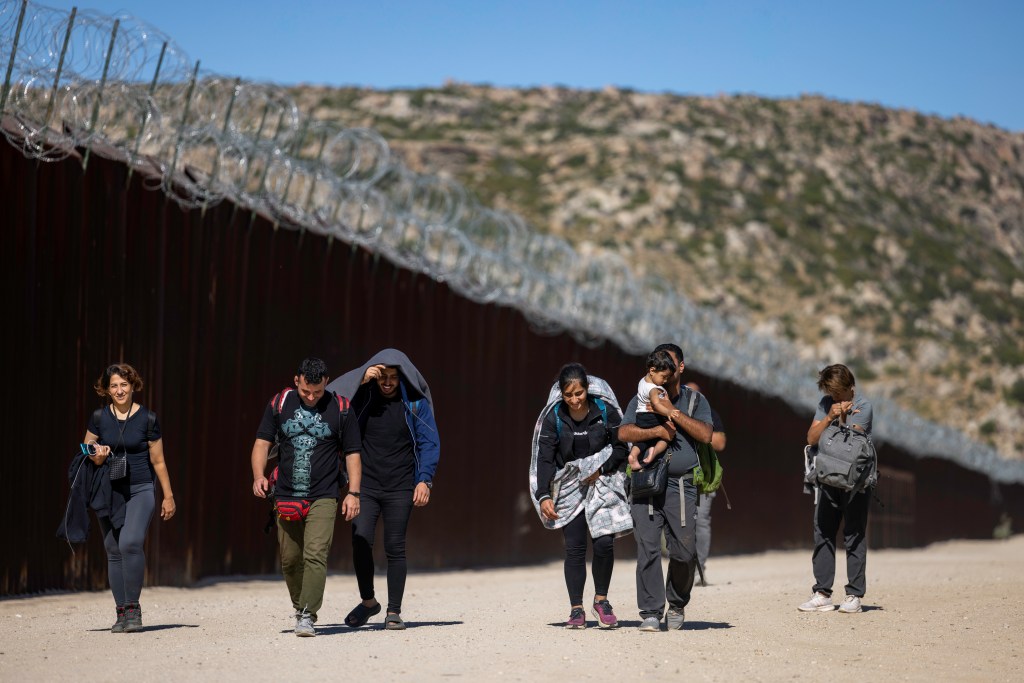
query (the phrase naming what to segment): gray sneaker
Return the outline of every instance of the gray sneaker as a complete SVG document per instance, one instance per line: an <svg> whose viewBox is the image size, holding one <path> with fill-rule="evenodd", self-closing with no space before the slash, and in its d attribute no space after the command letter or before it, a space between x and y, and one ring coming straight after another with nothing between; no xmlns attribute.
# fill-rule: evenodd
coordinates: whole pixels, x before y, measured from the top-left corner
<svg viewBox="0 0 1024 683"><path fill-rule="evenodd" d="M656 632L660 631L660 620L656 617L651 616L644 618L638 629L643 632Z"/></svg>
<svg viewBox="0 0 1024 683"><path fill-rule="evenodd" d="M296 625L294 631L295 635L299 637L315 637L316 634L313 617L307 612L303 611L297 615Z"/></svg>
<svg viewBox="0 0 1024 683"><path fill-rule="evenodd" d="M844 613L857 613L862 611L862 605L859 596L847 595L843 603L839 606L838 611Z"/></svg>
<svg viewBox="0 0 1024 683"><path fill-rule="evenodd" d="M669 608L666 614L666 626L668 630L682 630L685 619L685 613L683 608Z"/></svg>

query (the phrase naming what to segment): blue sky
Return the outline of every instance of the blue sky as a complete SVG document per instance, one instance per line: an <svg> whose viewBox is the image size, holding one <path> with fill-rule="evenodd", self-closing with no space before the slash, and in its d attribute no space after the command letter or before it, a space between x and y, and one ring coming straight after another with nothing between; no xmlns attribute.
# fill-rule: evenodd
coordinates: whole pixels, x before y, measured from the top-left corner
<svg viewBox="0 0 1024 683"><path fill-rule="evenodd" d="M79 3L50 0L45 6L130 13L164 31L206 71L280 83L348 84L381 88L441 85L447 80L508 86L557 84L588 89L614 85L645 91L687 94L751 93L782 98L814 93L845 100L867 101L947 116L963 115L1015 131L1024 131L1024 1L901 0L852 2L796 0L733 1L695 0L636 2L532 0L501 2L478 0L269 1L231 2L224 0L85 0Z"/></svg>

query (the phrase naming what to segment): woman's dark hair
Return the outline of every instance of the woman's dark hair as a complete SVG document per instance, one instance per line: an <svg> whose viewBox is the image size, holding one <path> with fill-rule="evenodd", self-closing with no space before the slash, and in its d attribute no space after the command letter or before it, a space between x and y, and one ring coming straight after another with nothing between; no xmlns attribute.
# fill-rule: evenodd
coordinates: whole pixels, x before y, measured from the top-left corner
<svg viewBox="0 0 1024 683"><path fill-rule="evenodd" d="M557 380L560 392L564 392L567 386L577 381L583 389L588 389L589 385L587 372L585 368L582 364L573 362L564 365L559 372Z"/></svg>
<svg viewBox="0 0 1024 683"><path fill-rule="evenodd" d="M139 374L131 365L124 363L109 365L96 381L93 388L100 397L107 397L109 394L109 388L112 377L117 375L129 382L134 392L141 391L144 385L142 378Z"/></svg>
<svg viewBox="0 0 1024 683"><path fill-rule="evenodd" d="M297 375L304 378L308 384L320 384L327 375L327 367L325 362L319 358L311 357L303 360L298 369Z"/></svg>
<svg viewBox="0 0 1024 683"><path fill-rule="evenodd" d="M827 367L820 371L817 386L822 392L830 395L838 391L843 391L851 389L855 386L855 379L851 370L846 366L842 364L834 364Z"/></svg>
<svg viewBox="0 0 1024 683"><path fill-rule="evenodd" d="M677 366L670 353L666 350L655 350L647 356L646 367L648 370L652 369L658 371L674 371Z"/></svg>

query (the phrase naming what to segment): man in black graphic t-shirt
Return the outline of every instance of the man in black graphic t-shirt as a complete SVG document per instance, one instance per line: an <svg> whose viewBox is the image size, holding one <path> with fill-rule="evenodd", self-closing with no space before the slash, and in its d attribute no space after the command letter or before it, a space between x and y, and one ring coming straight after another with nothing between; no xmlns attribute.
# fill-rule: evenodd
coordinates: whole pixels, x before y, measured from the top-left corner
<svg viewBox="0 0 1024 683"><path fill-rule="evenodd" d="M344 454L350 488L341 505L346 521L351 521L359 512L361 476L359 428L345 398L325 390L328 379L324 362L313 357L303 361L294 380L296 390L288 389L275 396L265 409L252 452L253 492L258 497L265 497L270 486L265 474L270 446L276 439L279 443L279 460L275 493L275 504L279 513L278 532L283 572L295 612L297 636L315 636L314 623L323 600L328 556L332 540L340 492L339 452Z"/></svg>

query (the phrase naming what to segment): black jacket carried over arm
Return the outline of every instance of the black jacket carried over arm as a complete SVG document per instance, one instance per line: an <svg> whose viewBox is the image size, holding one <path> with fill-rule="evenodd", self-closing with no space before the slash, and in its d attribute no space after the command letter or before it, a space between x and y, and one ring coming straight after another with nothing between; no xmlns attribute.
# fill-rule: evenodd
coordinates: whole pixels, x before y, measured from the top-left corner
<svg viewBox="0 0 1024 683"><path fill-rule="evenodd" d="M122 492L113 487L109 475L109 466L106 461L100 466L95 465L87 456L79 452L72 460L68 470L68 477L70 486L69 497L56 533L57 538L64 539L71 543L82 543L87 540L90 524L88 510L92 509L98 517L109 517L114 528L121 528L124 524L126 512L126 498Z"/></svg>
<svg viewBox="0 0 1024 683"><path fill-rule="evenodd" d="M574 426L568 414L568 409L564 402L559 402L547 413L542 425L538 444L537 477L538 488L534 493L536 500L540 501L550 497L550 486L556 472L568 462L577 459L574 450ZM613 444L613 454L601 469L601 474L607 474L618 470L626 463L628 452L627 447L616 440L615 434L622 418L615 408L606 402L607 425L604 420L601 409L596 405L594 397L589 397L590 410L584 421L589 442L589 455L599 452L609 443ZM556 423L556 419L562 423L560 429Z"/></svg>

